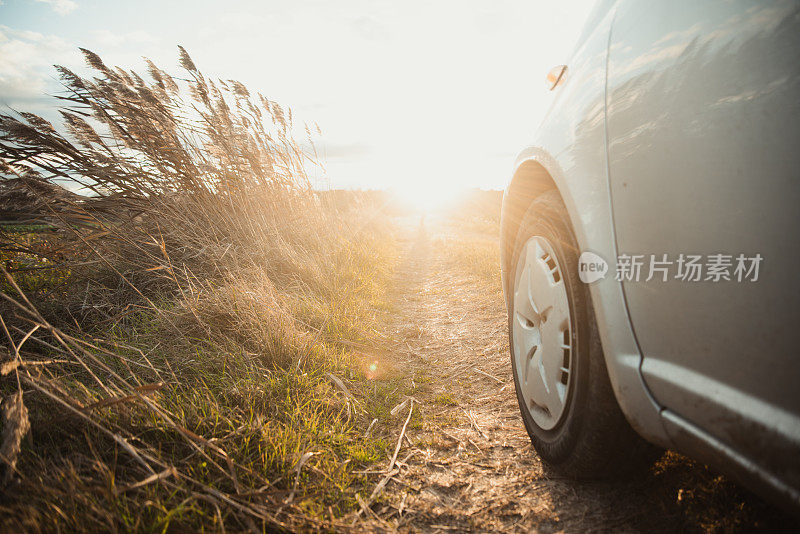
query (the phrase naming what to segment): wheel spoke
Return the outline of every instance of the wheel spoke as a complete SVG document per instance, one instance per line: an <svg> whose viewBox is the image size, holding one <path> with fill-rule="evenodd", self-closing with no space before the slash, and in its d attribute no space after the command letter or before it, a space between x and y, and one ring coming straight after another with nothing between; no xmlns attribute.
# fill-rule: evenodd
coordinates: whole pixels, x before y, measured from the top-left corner
<svg viewBox="0 0 800 534"><path fill-rule="evenodd" d="M514 360L523 398L536 423L545 428L552 428L561 416L564 408L570 371L570 309L562 273L552 248L543 237L533 237L526 244L517 267L519 274L515 284L512 327L514 346Z"/></svg>
<svg viewBox="0 0 800 534"><path fill-rule="evenodd" d="M535 299L540 314L549 316L554 313L563 318L564 314L568 314L568 305L562 277L558 274L558 280L554 279L553 271L541 257L549 254L541 249L537 242L537 247L530 247L528 261L531 266L528 270L531 274L528 289L532 299Z"/></svg>
<svg viewBox="0 0 800 534"><path fill-rule="evenodd" d="M543 379L542 366L542 350L535 350L527 360L526 363L524 386L530 401L541 407L546 407L547 399L549 394L546 383Z"/></svg>
<svg viewBox="0 0 800 534"><path fill-rule="evenodd" d="M525 271L521 274L514 301L517 315L522 317L526 321L529 328L534 325L538 325L540 318L538 309L533 299L531 284L532 271L531 267L526 265Z"/></svg>
<svg viewBox="0 0 800 534"><path fill-rule="evenodd" d="M544 355L544 363L550 377L554 380L558 378L563 362L563 333L564 329L559 324L549 321L542 325L541 335Z"/></svg>

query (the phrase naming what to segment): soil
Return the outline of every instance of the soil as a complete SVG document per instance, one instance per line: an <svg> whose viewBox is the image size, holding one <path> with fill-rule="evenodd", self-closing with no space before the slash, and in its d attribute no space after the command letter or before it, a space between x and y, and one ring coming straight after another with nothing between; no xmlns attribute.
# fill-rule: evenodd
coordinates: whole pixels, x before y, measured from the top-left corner
<svg viewBox="0 0 800 534"><path fill-rule="evenodd" d="M366 529L409 532L654 531L769 531L797 529L792 519L714 471L669 450L650 470L625 481L578 482L560 477L541 462L531 445L519 415L508 353L506 313L499 280L488 280L453 258L442 243L497 240L491 228L479 231L462 224L430 219L403 224L404 257L397 278L394 313L390 328L392 362L412 392L406 403L395 410L399 429L412 410L392 473L364 509L360 526Z"/></svg>

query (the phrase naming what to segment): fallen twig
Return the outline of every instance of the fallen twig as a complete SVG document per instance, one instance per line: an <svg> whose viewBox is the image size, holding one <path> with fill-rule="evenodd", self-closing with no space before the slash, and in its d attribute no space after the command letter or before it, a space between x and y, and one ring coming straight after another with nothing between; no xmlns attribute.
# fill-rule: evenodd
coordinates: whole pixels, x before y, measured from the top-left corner
<svg viewBox="0 0 800 534"><path fill-rule="evenodd" d="M133 389L139 393L137 394L133 394L117 397L104 399L89 405L83 408L86 411L107 407L132 400L136 400L140 398L140 394L144 394L158 390L162 388L164 384L160 381L159 383L143 385Z"/></svg>
<svg viewBox="0 0 800 534"><path fill-rule="evenodd" d="M118 495L134 489L142 487L152 483L177 474L177 470L172 465L166 469L158 473L153 474L142 480L133 484L120 488L116 489L115 493Z"/></svg>
<svg viewBox="0 0 800 534"><path fill-rule="evenodd" d="M402 428L394 453L386 470L384 478L376 485L367 501L363 501L359 496L358 500L361 507L356 516L356 520L360 514L366 512L383 490L390 479L399 473L399 469L394 469L398 454L409 423L413 413L413 408L414 400L410 397L410 406L409 413Z"/></svg>
<svg viewBox="0 0 800 534"><path fill-rule="evenodd" d="M292 491L291 492L286 501L286 504L291 504L296 494L299 484L299 480L302 469L306 462L316 453L312 452L307 452L302 455L295 468L295 473L296 473Z"/></svg>
<svg viewBox="0 0 800 534"><path fill-rule="evenodd" d="M473 369L479 373L492 379L496 381L501 384L505 383L500 379L478 368Z"/></svg>
<svg viewBox="0 0 800 534"><path fill-rule="evenodd" d="M389 465L386 471L388 472L392 470L396 461L399 451L401 447L403 438L405 435L406 430L413 413L413 406L414 402L413 399L410 399L411 402L408 416L402 428L400 436L399 436L395 450Z"/></svg>
<svg viewBox="0 0 800 534"><path fill-rule="evenodd" d="M466 409L462 408L462 409L470 422L482 437L487 440L489 439L485 432L483 431L477 423L474 416L471 411L467 411Z"/></svg>
<svg viewBox="0 0 800 534"><path fill-rule="evenodd" d="M370 433L377 421L377 418L374 418L368 427L364 435L364 439L366 439L369 437Z"/></svg>

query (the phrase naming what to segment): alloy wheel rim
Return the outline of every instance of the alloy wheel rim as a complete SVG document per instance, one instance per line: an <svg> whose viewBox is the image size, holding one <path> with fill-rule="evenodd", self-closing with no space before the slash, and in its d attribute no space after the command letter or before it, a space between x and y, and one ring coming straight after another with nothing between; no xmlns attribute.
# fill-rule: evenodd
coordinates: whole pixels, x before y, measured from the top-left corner
<svg viewBox="0 0 800 534"><path fill-rule="evenodd" d="M517 265L514 292L512 331L514 346L514 361L525 406L538 426L545 430L551 430L559 423L567 405L571 373L573 347L571 318L568 298L561 268L552 246L546 238L534 235L526 243L521 252Z"/></svg>

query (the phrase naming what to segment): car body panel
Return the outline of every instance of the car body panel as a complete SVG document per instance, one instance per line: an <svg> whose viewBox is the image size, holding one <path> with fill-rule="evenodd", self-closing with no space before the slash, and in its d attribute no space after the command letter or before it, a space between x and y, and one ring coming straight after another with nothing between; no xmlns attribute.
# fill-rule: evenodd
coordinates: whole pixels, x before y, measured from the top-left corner
<svg viewBox="0 0 800 534"><path fill-rule="evenodd" d="M502 242L504 289L508 283L509 257L518 224L532 197L544 187L557 187L568 209L581 250L597 253L611 264L610 276L589 286L611 382L621 408L635 430L654 443L674 448L714 465L796 509L800 507L795 479L800 468L794 443L799 431L797 394L786 388L800 377L797 358L788 362L791 330L798 317L797 279L782 285L775 280L790 278L791 264L798 265L798 154L779 152L798 140L796 105L787 95L799 95L793 82L800 58L787 56L799 42L786 31L798 22L790 17L792 4L777 2L766 7L737 5L739 17L727 5L686 8L686 14L671 14L671 4L608 0L598 4L569 62L565 80L555 89L553 102L531 145L519 154L503 203ZM725 252L768 255L762 271L766 284L723 291L685 282L663 283L669 290L646 284L622 284L614 278L613 266L619 252L664 254ZM697 131L674 132L670 154L659 153L660 139L648 139L671 104L670 95L639 95L637 89L670 89L689 89L680 97L696 116L720 122L732 134L712 140L709 125L684 114L682 127ZM767 378L760 368L749 377L751 361L736 370L736 361L725 361L724 349L739 342L743 334L751 336L745 344L752 353L761 341L781 350L763 359L779 367L784 376ZM787 81L757 62L759 49L747 50L758 41L781 56ZM778 120L786 137L763 137L763 132L740 131L760 120ZM752 70L741 82L732 77L731 63L744 58ZM689 58L705 57L705 63L669 69L685 52ZM645 96L648 104L635 115L625 116L624 107ZM780 116L770 96L782 92L789 118ZM759 184L752 175L765 167L774 170ZM758 309L760 319L747 321L736 315ZM642 85L626 86L651 65ZM702 339L703 327L719 331L717 337ZM668 166L680 166L687 174L676 179ZM741 110L731 114L713 109L714 105ZM781 319L770 315L770 306L788 315ZM758 229L743 238L740 233L754 223ZM693 79L681 85L680 76L690 71ZM763 206L778 206L778 213L766 213ZM669 336L663 336L664 325L677 329ZM695 161L686 163L680 150L692 155ZM724 84L703 78L722 75ZM766 294L769 306L759 302L758 294ZM716 362L698 362L711 354ZM708 183L708 174L723 182ZM775 161L765 161L775 154L784 154ZM722 57L722 66L708 65ZM736 350L738 359L748 355Z"/></svg>
<svg viewBox="0 0 800 534"><path fill-rule="evenodd" d="M642 351L644 380L659 403L740 454L755 461L774 476L779 472L789 486L800 488L800 360L797 356L796 324L800 323L800 247L796 247L800 223L800 42L800 4L787 1L752 3L719 0L699 3L686 0L658 4L621 0L617 5L609 46L607 110L609 172L618 251L627 254L674 258L682 254L763 256L757 282L729 280L692 282L676 280L625 281L623 286L634 331Z"/></svg>
<svg viewBox="0 0 800 534"><path fill-rule="evenodd" d="M543 141L542 145L529 147L520 154L514 167L518 170L534 162L544 168L556 183L571 217L577 240L583 250L592 250L606 259L616 255L606 168L605 133L604 129L606 50L612 14L604 10L574 52L564 83L557 89L552 107L541 125L537 137ZM590 289L606 359L612 386L624 413L636 430L649 439L665 446L670 444L666 433L661 425L658 406L653 402L643 384L639 370L641 359L627 316L620 284L611 277L591 285ZM502 226L508 227L521 218L525 210L515 209L511 203L504 202ZM502 250L508 255L516 237L515 233L505 238ZM506 273L509 257L502 262ZM514 195L507 191L506 199Z"/></svg>

